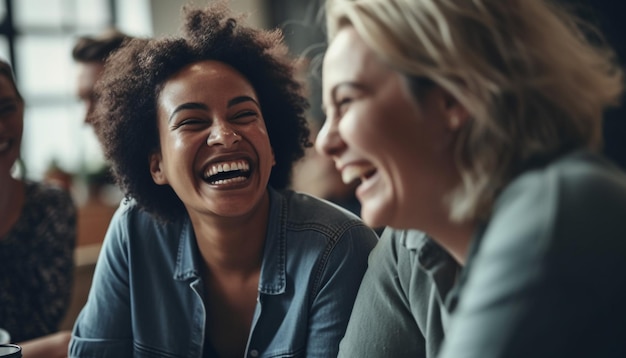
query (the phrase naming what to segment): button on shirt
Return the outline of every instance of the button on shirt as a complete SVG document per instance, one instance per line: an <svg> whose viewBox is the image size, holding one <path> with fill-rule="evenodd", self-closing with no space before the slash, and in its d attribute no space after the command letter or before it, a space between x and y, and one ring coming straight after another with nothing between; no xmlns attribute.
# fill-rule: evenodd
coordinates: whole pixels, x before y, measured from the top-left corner
<svg viewBox="0 0 626 358"><path fill-rule="evenodd" d="M206 309L203 299L203 285L200 270L201 260L189 218L169 225L161 223L132 203L122 204L112 219L96 268L88 301L76 321L70 346L70 357L202 357L204 348ZM303 194L270 189L270 213L260 278L258 298L247 346L246 357L327 357L336 356L367 261L368 254L377 242L377 235L352 214L332 204Z"/></svg>

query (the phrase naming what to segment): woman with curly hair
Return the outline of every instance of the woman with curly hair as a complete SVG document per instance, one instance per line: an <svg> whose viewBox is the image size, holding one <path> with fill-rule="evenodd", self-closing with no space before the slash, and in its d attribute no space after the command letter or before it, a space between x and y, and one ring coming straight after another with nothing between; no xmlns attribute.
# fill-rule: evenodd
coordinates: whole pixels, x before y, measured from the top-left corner
<svg viewBox="0 0 626 358"><path fill-rule="evenodd" d="M327 0L329 45L323 64L323 100L328 118L316 141L317 149L334 159L345 183L357 182L362 218L368 225L423 230L421 237L398 231L385 234L373 251L340 351L339 357L437 357L441 358L552 357L626 357L626 219L626 175L601 153L603 111L618 104L623 92L623 74L610 47L594 31L553 0Z"/></svg>
<svg viewBox="0 0 626 358"><path fill-rule="evenodd" d="M89 298L74 327L69 356L232 357L335 357L367 262L368 253L378 240L374 232L354 215L322 200L285 190L293 163L302 156L309 136L304 115L307 105L279 33L249 28L232 17L224 4L218 2L203 9L184 8L185 31L181 37L132 40L108 60L102 79L96 85L94 110L90 117L126 199L112 219L97 265Z"/></svg>

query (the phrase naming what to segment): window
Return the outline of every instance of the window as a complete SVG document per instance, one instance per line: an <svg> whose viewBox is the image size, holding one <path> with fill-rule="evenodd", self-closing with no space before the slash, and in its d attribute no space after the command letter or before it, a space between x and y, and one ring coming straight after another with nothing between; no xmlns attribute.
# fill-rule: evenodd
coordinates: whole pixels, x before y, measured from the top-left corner
<svg viewBox="0 0 626 358"><path fill-rule="evenodd" d="M71 56L71 51L77 36L87 34L91 35L100 33L110 26L115 26L130 34L146 36L152 33L148 0L0 0L0 56L13 64L18 86L25 100L24 131L22 145L22 157L26 179L41 180L47 169L55 165L66 172L79 177L98 170L104 166L104 160L98 143L90 127L83 124L84 108L75 96L76 80L76 66Z"/></svg>

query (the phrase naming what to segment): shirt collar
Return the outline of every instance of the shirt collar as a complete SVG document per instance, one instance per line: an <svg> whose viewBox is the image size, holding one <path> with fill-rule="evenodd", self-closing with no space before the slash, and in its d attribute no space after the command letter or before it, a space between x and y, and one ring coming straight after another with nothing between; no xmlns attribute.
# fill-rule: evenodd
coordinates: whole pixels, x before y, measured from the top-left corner
<svg viewBox="0 0 626 358"><path fill-rule="evenodd" d="M274 189L269 188L270 200L270 210L266 236L263 261L259 283L259 292L271 295L281 294L285 292L286 282L286 239L287 217L288 207L286 197Z"/></svg>
<svg viewBox="0 0 626 358"><path fill-rule="evenodd" d="M182 226L179 237L179 243L174 274L174 279L179 280L185 280L191 278L196 278L200 276L199 266L196 261L198 256L197 244L195 240L195 235L189 218L186 215L183 220Z"/></svg>
<svg viewBox="0 0 626 358"><path fill-rule="evenodd" d="M286 234L288 205L284 196L272 188L268 188L270 199L270 209L259 285L259 292L272 295L285 293L286 281ZM198 260L199 256L197 245L190 220L187 216L184 217L179 237L179 243L174 274L174 280L185 280L191 278L196 278L200 276L199 264Z"/></svg>

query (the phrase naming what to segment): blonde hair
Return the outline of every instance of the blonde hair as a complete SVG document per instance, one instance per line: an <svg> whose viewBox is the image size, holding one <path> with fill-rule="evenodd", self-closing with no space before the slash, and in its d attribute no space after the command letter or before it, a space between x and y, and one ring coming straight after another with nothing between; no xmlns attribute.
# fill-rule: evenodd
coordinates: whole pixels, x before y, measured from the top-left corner
<svg viewBox="0 0 626 358"><path fill-rule="evenodd" d="M462 128L456 150L456 161L463 183L449 196L451 218L458 221L484 219L489 216L496 196L515 176L535 163L549 160L564 152L579 148L599 148L602 143L602 115L607 106L617 105L623 89L623 75L615 60L613 51L599 41L593 45L586 35L595 30L553 3L537 0L327 0L328 35L331 40L342 26L351 25L374 52L392 67L409 78L426 78L449 92L468 110L472 119ZM596 40L602 37L596 32Z"/></svg>

